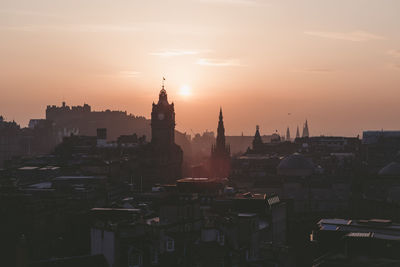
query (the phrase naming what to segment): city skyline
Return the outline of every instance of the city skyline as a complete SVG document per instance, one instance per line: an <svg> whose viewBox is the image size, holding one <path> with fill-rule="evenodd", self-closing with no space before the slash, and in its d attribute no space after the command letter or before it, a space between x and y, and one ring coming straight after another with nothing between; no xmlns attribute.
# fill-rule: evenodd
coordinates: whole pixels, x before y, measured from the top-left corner
<svg viewBox="0 0 400 267"><path fill-rule="evenodd" d="M104 1L71 2L29 1L16 2L2 0L0 8L0 30L4 40L1 44L1 87L3 94L0 100L1 114L8 120L14 120L26 127L30 118L44 118L44 110L47 104L59 104L64 100L70 105L90 104L94 110L124 110L135 115L150 118L150 104L161 87L161 77L166 76L166 89L176 105L177 130L188 133L216 129L215 118L221 105L223 108L227 135L254 135L255 125L260 125L262 134L270 134L277 129L283 135L289 125L292 134L307 118L310 123L311 135L335 135L356 136L366 130L393 130L398 128L399 68L400 35L397 30L400 24L397 18L400 3L396 1L336 1L332 3L317 1L197 0L187 1L108 2Z"/></svg>

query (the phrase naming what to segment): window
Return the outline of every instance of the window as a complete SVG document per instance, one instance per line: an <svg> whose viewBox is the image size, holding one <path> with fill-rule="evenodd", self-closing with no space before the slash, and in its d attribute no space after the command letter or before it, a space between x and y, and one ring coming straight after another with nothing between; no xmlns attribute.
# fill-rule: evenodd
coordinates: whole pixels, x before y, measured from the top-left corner
<svg viewBox="0 0 400 267"><path fill-rule="evenodd" d="M151 250L151 263L154 264L158 264L158 253L157 249L153 248Z"/></svg>
<svg viewBox="0 0 400 267"><path fill-rule="evenodd" d="M218 233L217 240L220 245L224 245L225 238L224 234L220 231L218 231Z"/></svg>
<svg viewBox="0 0 400 267"><path fill-rule="evenodd" d="M167 238L166 245L166 249L169 253L170 252L174 251L174 240L171 238Z"/></svg>
<svg viewBox="0 0 400 267"><path fill-rule="evenodd" d="M142 256L141 252L136 250L132 248L129 250L128 259L128 267L138 267L142 266Z"/></svg>

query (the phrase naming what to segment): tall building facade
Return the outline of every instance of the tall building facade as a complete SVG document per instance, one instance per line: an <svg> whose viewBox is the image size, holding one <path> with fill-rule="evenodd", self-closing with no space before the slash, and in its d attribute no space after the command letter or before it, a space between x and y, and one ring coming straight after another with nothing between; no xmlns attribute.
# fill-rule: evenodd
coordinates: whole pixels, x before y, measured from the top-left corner
<svg viewBox="0 0 400 267"><path fill-rule="evenodd" d="M159 99L157 104L153 103L152 107L151 120L151 128L152 136L151 143L155 146L161 149L167 149L175 144L175 137L174 133L175 127L175 118L174 103L168 104L167 93L163 86L159 94Z"/></svg>
<svg viewBox="0 0 400 267"><path fill-rule="evenodd" d="M212 176L215 177L224 178L229 176L230 168L230 147L226 144L225 135L225 130L223 121L222 108L220 110L218 126L217 133L216 144L212 146L211 151L211 160Z"/></svg>
<svg viewBox="0 0 400 267"><path fill-rule="evenodd" d="M182 170L183 152L180 146L175 143L175 118L174 103L168 103L167 93L163 85L159 95L159 99L157 104L153 102L151 117L151 127L152 137L150 145L151 149L151 164L150 168L154 170L150 174L155 182L174 182L182 177Z"/></svg>

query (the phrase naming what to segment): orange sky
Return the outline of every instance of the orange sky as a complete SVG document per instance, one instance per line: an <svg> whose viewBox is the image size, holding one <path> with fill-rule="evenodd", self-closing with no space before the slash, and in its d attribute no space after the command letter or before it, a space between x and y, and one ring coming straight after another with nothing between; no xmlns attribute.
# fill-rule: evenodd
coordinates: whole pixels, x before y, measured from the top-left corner
<svg viewBox="0 0 400 267"><path fill-rule="evenodd" d="M339 0L335 1L307 0L149 0L145 1L125 0L108 1L104 0L66 1L56 0L0 0L0 113L10 120L14 119L25 126L30 118L43 118L46 104L60 104L63 99L70 105L89 103L93 109L122 109L134 114L150 117L151 103L157 99L162 77L166 77L166 86L169 97L176 105L177 129L190 133L216 129L219 107L223 108L227 134L253 134L258 123L263 134L269 134L276 129L283 134L289 125L293 136L296 126L309 119L311 135L356 135L367 129L399 129L400 97L400 22L398 15L400 0Z"/></svg>

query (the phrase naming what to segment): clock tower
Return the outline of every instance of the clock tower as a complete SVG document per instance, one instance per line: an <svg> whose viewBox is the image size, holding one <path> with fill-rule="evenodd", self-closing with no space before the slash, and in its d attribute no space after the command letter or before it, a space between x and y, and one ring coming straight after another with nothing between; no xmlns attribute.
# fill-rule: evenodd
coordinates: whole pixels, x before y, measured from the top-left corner
<svg viewBox="0 0 400 267"><path fill-rule="evenodd" d="M165 91L164 86L163 84L162 88L159 94L159 99L157 104L153 103L152 107L151 120L152 137L151 142L154 147L161 149L167 149L175 144L174 136L175 126L175 118L174 103L169 104L168 102L166 89Z"/></svg>

